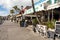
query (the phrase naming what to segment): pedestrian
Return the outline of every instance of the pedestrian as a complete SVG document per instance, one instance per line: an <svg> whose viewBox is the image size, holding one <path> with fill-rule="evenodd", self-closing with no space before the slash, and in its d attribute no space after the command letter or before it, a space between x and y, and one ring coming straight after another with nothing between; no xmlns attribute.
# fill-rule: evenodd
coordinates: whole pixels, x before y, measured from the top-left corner
<svg viewBox="0 0 60 40"><path fill-rule="evenodd" d="M34 25L33 30L35 33L36 31L35 26Z"/></svg>

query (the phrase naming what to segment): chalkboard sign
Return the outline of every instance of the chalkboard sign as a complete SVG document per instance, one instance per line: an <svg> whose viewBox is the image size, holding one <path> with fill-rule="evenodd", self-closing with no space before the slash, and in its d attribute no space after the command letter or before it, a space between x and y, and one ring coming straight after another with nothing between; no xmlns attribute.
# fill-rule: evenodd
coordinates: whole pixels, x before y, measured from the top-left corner
<svg viewBox="0 0 60 40"><path fill-rule="evenodd" d="M60 34L60 21L56 21L55 25L55 29L57 30L55 30L56 34Z"/></svg>

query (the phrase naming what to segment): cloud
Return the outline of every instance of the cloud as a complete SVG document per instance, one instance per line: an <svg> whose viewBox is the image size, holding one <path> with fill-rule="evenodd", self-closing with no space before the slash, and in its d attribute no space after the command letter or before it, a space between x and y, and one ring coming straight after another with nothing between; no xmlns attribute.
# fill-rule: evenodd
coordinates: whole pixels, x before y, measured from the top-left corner
<svg viewBox="0 0 60 40"><path fill-rule="evenodd" d="M10 12L8 11L11 10L13 6L17 5L20 9L23 4L24 8L26 6L31 6L32 5L31 0L0 0L0 5L3 5L3 8L7 11L2 11L4 10L0 11L0 15L6 15ZM34 3L40 1L38 0L34 0ZM8 13L7 14L7 12L8 12Z"/></svg>
<svg viewBox="0 0 60 40"><path fill-rule="evenodd" d="M28 5L31 5L31 0L0 0L0 5L4 5L5 8L11 9L13 6L18 5L20 8L22 4L24 7ZM38 0L34 0L34 2L40 1Z"/></svg>

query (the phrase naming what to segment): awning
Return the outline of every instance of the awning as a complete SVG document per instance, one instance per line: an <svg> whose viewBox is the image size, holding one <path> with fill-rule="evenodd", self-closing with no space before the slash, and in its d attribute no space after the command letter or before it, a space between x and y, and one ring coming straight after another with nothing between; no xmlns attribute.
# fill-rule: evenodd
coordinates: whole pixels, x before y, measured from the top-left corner
<svg viewBox="0 0 60 40"><path fill-rule="evenodd" d="M36 17L36 15L25 15L25 17ZM37 16L40 17L40 15Z"/></svg>
<svg viewBox="0 0 60 40"><path fill-rule="evenodd" d="M16 15L16 17L20 17L22 15L20 14L18 15Z"/></svg>
<svg viewBox="0 0 60 40"><path fill-rule="evenodd" d="M59 8L60 7L60 3L56 3L56 4L49 5L47 8L47 10L56 9L54 8Z"/></svg>

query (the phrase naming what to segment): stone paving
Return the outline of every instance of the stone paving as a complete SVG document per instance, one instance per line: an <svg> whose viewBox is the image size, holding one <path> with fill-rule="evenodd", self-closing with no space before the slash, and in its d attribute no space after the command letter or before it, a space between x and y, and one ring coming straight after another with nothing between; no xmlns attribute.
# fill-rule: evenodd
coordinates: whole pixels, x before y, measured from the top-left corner
<svg viewBox="0 0 60 40"><path fill-rule="evenodd" d="M33 31L23 27L20 27L17 23L8 21L6 21L1 25L0 26L0 40L50 40L52 39L45 38L36 33L33 32Z"/></svg>

